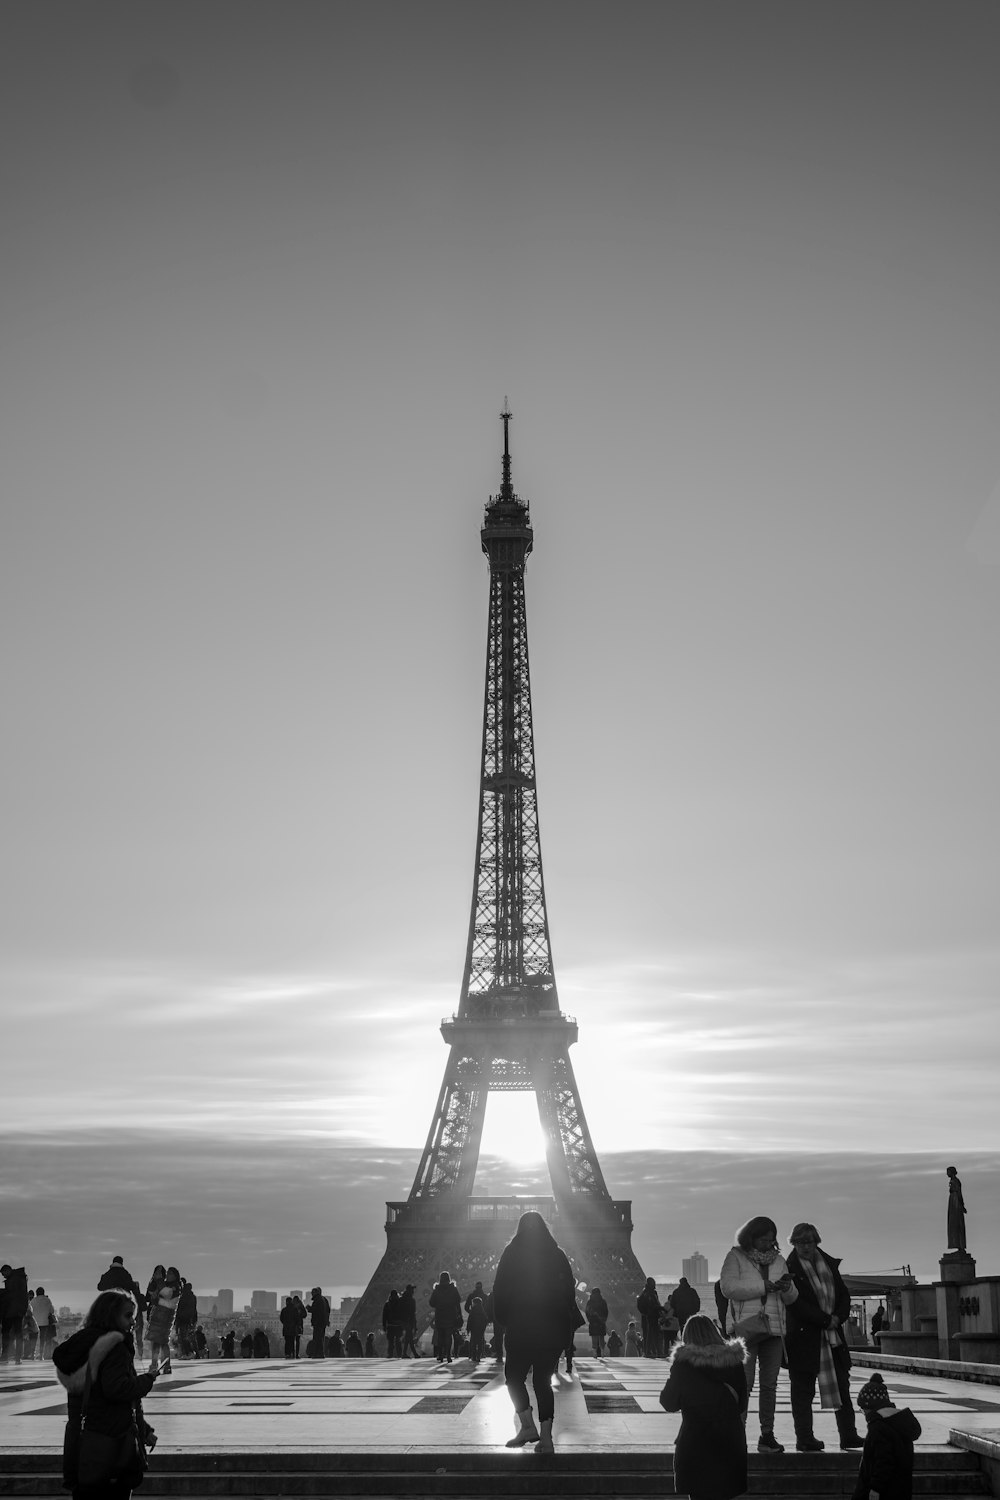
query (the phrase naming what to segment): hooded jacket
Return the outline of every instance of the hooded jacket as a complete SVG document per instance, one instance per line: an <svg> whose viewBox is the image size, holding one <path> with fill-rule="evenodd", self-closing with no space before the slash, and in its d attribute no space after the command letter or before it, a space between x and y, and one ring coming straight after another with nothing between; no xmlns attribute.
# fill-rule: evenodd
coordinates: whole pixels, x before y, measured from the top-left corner
<svg viewBox="0 0 1000 1500"><path fill-rule="evenodd" d="M921 1434L921 1426L909 1408L890 1408L873 1412L868 1419L868 1430L864 1445L859 1473L852 1500L868 1500L869 1490L876 1490L881 1500L912 1500L913 1443Z"/></svg>
<svg viewBox="0 0 1000 1500"><path fill-rule="evenodd" d="M745 1493L748 1484L747 1455L743 1417L748 1404L743 1341L736 1340L707 1346L678 1344L671 1357L668 1378L659 1398L665 1411L680 1411L682 1418L674 1453L674 1487L677 1493L698 1495L699 1500L730 1500Z"/></svg>

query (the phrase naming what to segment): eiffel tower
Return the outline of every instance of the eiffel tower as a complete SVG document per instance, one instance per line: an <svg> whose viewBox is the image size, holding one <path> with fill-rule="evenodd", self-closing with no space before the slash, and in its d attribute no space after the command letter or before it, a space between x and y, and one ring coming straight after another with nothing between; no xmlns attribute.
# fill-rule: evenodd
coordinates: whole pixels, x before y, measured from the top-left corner
<svg viewBox="0 0 1000 1500"><path fill-rule="evenodd" d="M542 1212L574 1267L580 1288L599 1286L610 1307L611 1325L623 1332L645 1278L631 1247L631 1203L610 1198L588 1128L568 1051L579 1035L576 1021L560 1010L551 953L540 848L524 585L525 563L534 543L528 505L513 491L509 438L510 410L505 402L501 488L486 504L480 542L490 564L490 593L477 852L465 968L457 1013L443 1021L441 1031L450 1051L434 1116L408 1200L387 1203L387 1249L349 1323L363 1333L381 1327L381 1308L391 1289L415 1285L420 1329L429 1321L427 1299L442 1270L449 1270L464 1297L477 1279L489 1288L499 1255L526 1208ZM553 1196L475 1197L473 1192L488 1096L491 1091L524 1091L535 1093Z"/></svg>

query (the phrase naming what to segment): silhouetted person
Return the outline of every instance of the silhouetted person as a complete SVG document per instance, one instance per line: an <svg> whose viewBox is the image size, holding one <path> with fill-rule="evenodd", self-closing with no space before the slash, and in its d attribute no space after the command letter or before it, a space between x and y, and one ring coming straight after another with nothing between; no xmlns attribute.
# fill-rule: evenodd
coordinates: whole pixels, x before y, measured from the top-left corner
<svg viewBox="0 0 1000 1500"><path fill-rule="evenodd" d="M637 1297L636 1302L637 1309L641 1316L643 1351L647 1358L658 1357L660 1348L659 1325L661 1307L654 1279L648 1276L644 1287Z"/></svg>
<svg viewBox="0 0 1000 1500"><path fill-rule="evenodd" d="M575 1279L567 1257L555 1241L542 1215L530 1210L522 1214L514 1236L502 1252L495 1275L493 1291L495 1316L504 1324L506 1343L505 1383L514 1408L516 1435L506 1445L516 1447L537 1442L541 1453L553 1452L552 1427L554 1404L551 1381L562 1352L571 1343L578 1316ZM538 1411L539 1429L535 1424L525 1378L530 1370Z"/></svg>
<svg viewBox="0 0 1000 1500"><path fill-rule="evenodd" d="M725 1337L727 1326L727 1319L729 1312L729 1300L722 1291L721 1280L716 1280L713 1287L714 1296L717 1309L720 1329Z"/></svg>
<svg viewBox="0 0 1000 1500"><path fill-rule="evenodd" d="M623 1349L623 1341L620 1335L615 1330L611 1330L608 1335L607 1344L608 1354L612 1357L619 1357Z"/></svg>
<svg viewBox="0 0 1000 1500"><path fill-rule="evenodd" d="M48 1358L51 1354L58 1326L55 1310L51 1299L45 1292L44 1286L36 1289L31 1307L39 1332L39 1358L43 1360Z"/></svg>
<svg viewBox="0 0 1000 1500"><path fill-rule="evenodd" d="M297 1360L300 1356L301 1338L304 1331L307 1314L307 1309L300 1296L296 1293L292 1298L292 1302L295 1309L297 1319L294 1336L294 1356Z"/></svg>
<svg viewBox="0 0 1000 1500"><path fill-rule="evenodd" d="M477 1295L472 1298L471 1308L468 1313L467 1323L470 1345L470 1356L473 1362L479 1363L482 1358L485 1346L485 1331L487 1326L485 1306L482 1297Z"/></svg>
<svg viewBox="0 0 1000 1500"><path fill-rule="evenodd" d="M407 1284L400 1298L403 1332L402 1357L419 1358L419 1351L415 1341L417 1318L415 1288L413 1284Z"/></svg>
<svg viewBox="0 0 1000 1500"><path fill-rule="evenodd" d="M286 1297L284 1305L279 1315L279 1319L282 1329L284 1344L284 1359L295 1359L296 1329L298 1325L298 1312L291 1297Z"/></svg>
<svg viewBox="0 0 1000 1500"><path fill-rule="evenodd" d="M448 1271L442 1271L432 1291L429 1301L434 1313L434 1340L439 1361L452 1362L452 1351L464 1322L461 1296Z"/></svg>
<svg viewBox="0 0 1000 1500"><path fill-rule="evenodd" d="M336 1358L345 1357L345 1350L340 1328L334 1330L333 1334L329 1342L329 1350L330 1356Z"/></svg>
<svg viewBox="0 0 1000 1500"><path fill-rule="evenodd" d="M364 1353L364 1348L359 1333L355 1328L348 1331L345 1347L346 1356L351 1357L363 1357Z"/></svg>
<svg viewBox="0 0 1000 1500"><path fill-rule="evenodd" d="M233 1359L235 1356L235 1333L232 1329L223 1334L220 1342L221 1346L221 1351L223 1359Z"/></svg>
<svg viewBox="0 0 1000 1500"><path fill-rule="evenodd" d="M138 1283L125 1268L122 1256L118 1255L113 1258L109 1267L101 1276L97 1285L99 1291L118 1289L123 1291L137 1303L141 1297L141 1291Z"/></svg>
<svg viewBox="0 0 1000 1500"><path fill-rule="evenodd" d="M252 1338L252 1352L255 1359L270 1358L270 1345L266 1332L259 1327L254 1330Z"/></svg>
<svg viewBox="0 0 1000 1500"><path fill-rule="evenodd" d="M248 1359L253 1358L254 1352L254 1342L253 1335L248 1332L242 1336L240 1343L241 1357Z"/></svg>
<svg viewBox="0 0 1000 1500"><path fill-rule="evenodd" d="M330 1320L330 1304L327 1298L323 1296L321 1288L317 1286L312 1289L309 1311L312 1329L312 1358L325 1358L325 1347L326 1329Z"/></svg>
<svg viewBox="0 0 1000 1500"><path fill-rule="evenodd" d="M872 1317L870 1326L872 1339L877 1346L878 1337L885 1325L886 1321L886 1317L884 1305L880 1302L875 1312Z"/></svg>
<svg viewBox="0 0 1000 1500"><path fill-rule="evenodd" d="M590 1293L584 1311L595 1357L602 1357L604 1353L604 1341L607 1331L607 1321L609 1314L608 1305L599 1288L595 1286Z"/></svg>
<svg viewBox="0 0 1000 1500"><path fill-rule="evenodd" d="M688 1317L700 1312L701 1306L700 1294L691 1287L687 1278L682 1276L677 1287L669 1296L667 1300L673 1310L682 1331Z"/></svg>
<svg viewBox="0 0 1000 1500"><path fill-rule="evenodd" d="M376 1353L375 1344L375 1335L374 1331L370 1331L366 1336L364 1348L364 1355L367 1357L375 1357Z"/></svg>
<svg viewBox="0 0 1000 1500"><path fill-rule="evenodd" d="M0 1296L0 1363L9 1363L10 1352L13 1347L15 1364L21 1363L23 1342L23 1323L29 1307L27 1277L25 1267L14 1268L5 1263L0 1269L5 1281L4 1289Z"/></svg>
<svg viewBox="0 0 1000 1500"><path fill-rule="evenodd" d="M183 1351L187 1356L193 1352L193 1332L198 1319L197 1297L189 1281L182 1279L175 1316L177 1337Z"/></svg>
<svg viewBox="0 0 1000 1500"><path fill-rule="evenodd" d="M403 1315L399 1293L393 1288L382 1308L382 1327L387 1337L387 1357L402 1357L403 1349Z"/></svg>

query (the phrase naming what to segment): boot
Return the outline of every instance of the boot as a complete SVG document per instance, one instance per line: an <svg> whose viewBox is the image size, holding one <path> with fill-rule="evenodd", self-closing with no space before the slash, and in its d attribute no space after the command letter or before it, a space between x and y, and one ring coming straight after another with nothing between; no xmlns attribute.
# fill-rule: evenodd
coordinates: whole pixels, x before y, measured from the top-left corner
<svg viewBox="0 0 1000 1500"><path fill-rule="evenodd" d="M533 1413L530 1406L523 1411L514 1413L517 1430L514 1437L505 1444L508 1448L516 1448L540 1441L540 1435L535 1425Z"/></svg>
<svg viewBox="0 0 1000 1500"><path fill-rule="evenodd" d="M538 1440L538 1453L550 1454L554 1453L554 1447L552 1437L552 1418L542 1420L540 1424L540 1434Z"/></svg>

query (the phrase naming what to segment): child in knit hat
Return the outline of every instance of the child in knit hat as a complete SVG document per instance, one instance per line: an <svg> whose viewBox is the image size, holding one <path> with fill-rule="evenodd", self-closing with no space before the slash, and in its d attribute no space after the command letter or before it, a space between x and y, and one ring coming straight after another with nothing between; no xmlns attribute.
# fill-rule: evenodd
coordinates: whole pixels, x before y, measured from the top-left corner
<svg viewBox="0 0 1000 1500"><path fill-rule="evenodd" d="M857 1404L867 1420L868 1426L859 1473L852 1500L912 1500L913 1443L921 1434L920 1424L908 1408L896 1408L892 1402L882 1376L877 1371L858 1393Z"/></svg>

